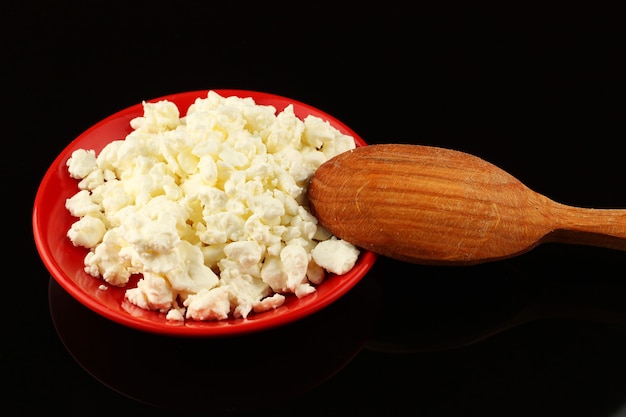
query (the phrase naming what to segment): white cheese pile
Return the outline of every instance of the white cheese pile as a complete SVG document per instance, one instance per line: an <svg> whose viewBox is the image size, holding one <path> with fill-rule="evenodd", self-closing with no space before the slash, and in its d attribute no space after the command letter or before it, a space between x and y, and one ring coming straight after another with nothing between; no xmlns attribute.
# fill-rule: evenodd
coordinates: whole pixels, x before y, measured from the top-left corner
<svg viewBox="0 0 626 417"><path fill-rule="evenodd" d="M261 312L280 306L289 292L301 297L312 293L328 272L343 275L355 265L359 252L353 245L330 235L307 210L306 187L315 170L328 159L355 147L354 138L341 133L319 117L309 116L302 120L295 115L291 104L278 114L273 106L257 105L252 98L224 97L210 90L206 98L197 99L183 118L173 102L143 103L144 115L131 120L132 131L125 139L112 141L97 156L94 150L80 149L73 152L67 163L70 176L78 180L79 191L65 202L67 210L78 219L66 234L74 245L90 249L84 260L86 272L115 286L126 286L132 274L142 274L136 287L126 289L126 300L142 308L164 312L170 320L221 320L229 317L244 318L251 312Z"/></svg>

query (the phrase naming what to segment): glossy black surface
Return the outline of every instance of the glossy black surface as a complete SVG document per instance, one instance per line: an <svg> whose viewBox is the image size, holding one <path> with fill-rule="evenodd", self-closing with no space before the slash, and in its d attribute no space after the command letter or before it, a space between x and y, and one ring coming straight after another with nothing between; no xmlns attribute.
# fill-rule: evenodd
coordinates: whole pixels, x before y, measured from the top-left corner
<svg viewBox="0 0 626 417"><path fill-rule="evenodd" d="M216 341L172 339L143 334L110 323L81 307L53 282L40 261L33 242L30 221L36 187L53 158L78 134L108 115L144 99L195 89L228 88L264 91L304 101L341 119L370 143L402 142L449 147L478 155L513 174L531 188L566 204L596 207L626 207L626 108L623 21L619 12L606 6L493 8L486 6L427 8L389 5L357 9L288 4L281 6L181 2L162 7L152 3L87 2L83 5L24 2L8 7L1 29L4 85L3 152L5 264L2 283L5 331L1 347L2 403L22 414L94 415L255 415L552 416L620 416L626 409L626 253L578 246L544 245L519 258L483 265L447 268L404 264L384 257L355 289L329 308L301 322L262 334Z"/></svg>

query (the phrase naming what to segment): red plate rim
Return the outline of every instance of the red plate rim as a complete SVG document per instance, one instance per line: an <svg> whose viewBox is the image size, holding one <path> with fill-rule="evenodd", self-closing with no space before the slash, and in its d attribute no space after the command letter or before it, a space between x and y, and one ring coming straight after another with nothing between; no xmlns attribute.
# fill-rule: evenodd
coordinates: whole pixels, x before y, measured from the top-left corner
<svg viewBox="0 0 626 417"><path fill-rule="evenodd" d="M257 314L252 312L246 319L230 319L219 321L202 321L186 320L182 323L165 320L164 314L126 305L126 310L121 310L123 302L120 297L125 288L109 287L105 292L96 288L105 282L87 275L84 271L69 273L62 261L76 253L86 253L84 248L76 248L63 236L50 237L51 218L55 210L60 217L66 212L66 225L75 220L60 204L70 195L62 195L64 180L75 183L66 172L65 163L75 149L89 147L89 141L97 137L97 153L109 141L125 137L130 131L129 121L133 118L143 115L143 103L137 103L107 117L86 130L72 141L67 146L54 160L43 177L34 200L32 219L34 240L41 259L53 278L74 298L92 311L117 323L137 330L164 335L183 337L216 337L238 335L264 330L284 325L303 318L318 311L339 299L358 283L374 264L377 255L369 251L362 251L358 261L354 268L343 276L329 275L316 292L300 299L290 295L284 305L275 310ZM182 115L186 114L188 108L197 98L205 98L209 91L213 91L224 97L233 96L253 98L257 104L273 105L279 113L289 104L294 105L294 112L300 119L310 114L322 118L343 133L352 136L358 146L366 146L365 142L356 132L334 117L306 103L269 93L235 89L217 89L213 90L197 90L167 95L144 101L151 102L166 100L176 103ZM117 137L102 138L103 132L112 129L119 132ZM111 300L118 301L116 307ZM125 131L119 126L126 126Z"/></svg>

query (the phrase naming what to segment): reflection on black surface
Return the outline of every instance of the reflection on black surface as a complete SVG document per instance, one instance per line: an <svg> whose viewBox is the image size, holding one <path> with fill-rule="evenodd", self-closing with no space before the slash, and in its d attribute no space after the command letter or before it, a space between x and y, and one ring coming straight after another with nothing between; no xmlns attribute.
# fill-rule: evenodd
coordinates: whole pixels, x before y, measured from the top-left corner
<svg viewBox="0 0 626 417"><path fill-rule="evenodd" d="M623 262L623 253L593 248L578 248L583 255L580 264L568 257L579 252L574 248L555 245L515 259L467 267L431 267L417 266L397 274L391 269L386 275L377 277L383 290L383 306L377 329L367 344L368 349L392 353L410 353L446 350L470 345L515 327L541 319L571 319L623 325L626 330L626 285L617 269ZM603 264L592 263L596 254Z"/></svg>
<svg viewBox="0 0 626 417"><path fill-rule="evenodd" d="M626 400L626 284L621 269L625 254L601 249L549 246L516 259L470 267L431 267L404 264L380 257L368 275L357 287L333 305L309 318L269 332L228 339L179 339L155 336L120 327L86 310L51 281L50 288L51 311L59 336L78 363L101 382L135 400L167 409L205 409L208 402L213 411L264 410L264 415L290 415L286 410L299 410L301 393L309 400L302 415L327 415L334 409L339 415L359 410L368 415L418 415L439 416L462 415L493 416L596 416L617 417Z"/></svg>
<svg viewBox="0 0 626 417"><path fill-rule="evenodd" d="M336 373L357 354L369 336L377 311L379 293L371 280L364 279L347 295L323 311L292 324L268 331L236 337L201 339L174 338L145 333L121 326L90 311L67 294L54 280L50 278L49 291L50 311L59 337L75 360L97 380L124 395L149 405L170 409L228 411L252 409L274 402L280 402L311 389Z"/></svg>
<svg viewBox="0 0 626 417"><path fill-rule="evenodd" d="M415 375L410 384L416 393L416 408L439 415L524 416L546 416L550 415L623 417L626 412L626 297L626 282L623 275L624 253L602 249L556 245L542 247L519 258L469 267L451 268L416 266L388 270L385 275L376 276L383 289L383 306L376 329L364 350L386 356L389 363L411 363ZM383 258L376 263L379 268L396 264Z"/></svg>

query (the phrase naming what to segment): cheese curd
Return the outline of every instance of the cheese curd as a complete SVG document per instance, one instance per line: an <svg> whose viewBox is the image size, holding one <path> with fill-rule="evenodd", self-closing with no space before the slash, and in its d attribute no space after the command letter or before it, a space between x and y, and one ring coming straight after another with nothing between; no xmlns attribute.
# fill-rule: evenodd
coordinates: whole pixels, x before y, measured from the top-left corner
<svg viewBox="0 0 626 417"><path fill-rule="evenodd" d="M133 275L140 274L137 286L126 289L126 300L139 307L164 313L169 320L220 320L247 316L279 307L287 294L303 297L314 292L327 273L344 274L355 265L359 252L356 247L329 234L308 211L305 191L309 180L317 168L328 159L355 147L354 138L341 133L327 122L315 116L298 119L291 104L278 114L273 106L257 105L252 98L225 97L211 90L206 97L197 99L183 117L174 103L167 101L143 102L143 116L131 120L132 131L125 139L111 141L98 155L92 149L77 149L67 161L69 175L78 180L78 192L66 201L66 209L77 219L66 234L73 244L89 249L84 260L86 272L115 286L126 287Z"/></svg>

